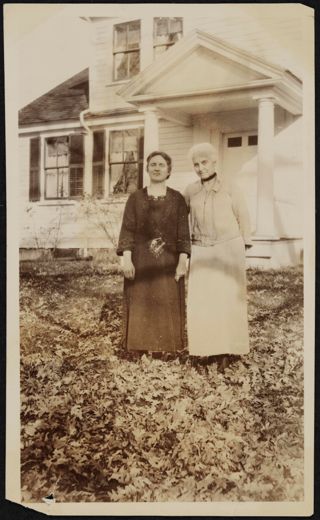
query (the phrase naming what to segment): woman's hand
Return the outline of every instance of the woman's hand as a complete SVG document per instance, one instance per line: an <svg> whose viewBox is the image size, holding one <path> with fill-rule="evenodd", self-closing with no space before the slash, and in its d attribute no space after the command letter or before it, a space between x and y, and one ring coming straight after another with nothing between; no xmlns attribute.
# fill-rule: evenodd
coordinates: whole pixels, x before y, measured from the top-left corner
<svg viewBox="0 0 320 520"><path fill-rule="evenodd" d="M176 282L178 282L180 279L181 278L186 275L187 271L187 254L183 253L180 253L179 260L176 270L175 277Z"/></svg>
<svg viewBox="0 0 320 520"><path fill-rule="evenodd" d="M124 251L123 258L123 271L124 277L130 280L133 280L135 276L135 268L131 258L131 251Z"/></svg>

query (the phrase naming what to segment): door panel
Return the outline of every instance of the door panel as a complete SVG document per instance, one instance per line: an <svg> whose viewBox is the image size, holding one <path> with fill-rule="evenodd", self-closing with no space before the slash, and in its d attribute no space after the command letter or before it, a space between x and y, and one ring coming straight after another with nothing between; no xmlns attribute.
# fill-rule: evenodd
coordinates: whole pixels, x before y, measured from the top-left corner
<svg viewBox="0 0 320 520"><path fill-rule="evenodd" d="M257 179L257 131L238 133L224 134L223 139L223 176L231 181L235 181L242 190L247 202L251 218L252 229L254 229L256 220L256 201Z"/></svg>

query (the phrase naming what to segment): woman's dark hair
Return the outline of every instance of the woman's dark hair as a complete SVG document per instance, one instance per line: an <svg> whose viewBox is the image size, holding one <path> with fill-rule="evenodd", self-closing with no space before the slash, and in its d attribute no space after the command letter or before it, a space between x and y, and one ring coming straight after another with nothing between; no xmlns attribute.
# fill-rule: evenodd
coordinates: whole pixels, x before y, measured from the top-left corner
<svg viewBox="0 0 320 520"><path fill-rule="evenodd" d="M160 151L152 151L148 156L146 160L147 166L148 169L149 163L153 157L159 155L166 161L168 168L168 177L170 176L172 167L172 160L170 156L164 152Z"/></svg>

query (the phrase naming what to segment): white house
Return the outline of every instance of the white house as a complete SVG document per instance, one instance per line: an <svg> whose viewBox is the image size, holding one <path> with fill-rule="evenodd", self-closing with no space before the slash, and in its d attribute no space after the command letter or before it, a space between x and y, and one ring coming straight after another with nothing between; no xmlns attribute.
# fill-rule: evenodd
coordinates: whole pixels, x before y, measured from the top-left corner
<svg viewBox="0 0 320 520"><path fill-rule="evenodd" d="M154 9L145 9L143 4L135 4L119 16L86 18L92 29L92 60L88 68L31 103L19 111L19 156L21 176L21 250L25 256L38 247L79 250L84 254L111 246L129 193L145 184L144 159L151 150L162 149L172 156L174 168L169 185L181 191L196 178L188 158L188 151L194 142L210 141L219 149L218 167L222 174L233 178L244 190L251 215L254 246L248 253L248 264L270 267L295 264L301 261L303 199L301 195L301 181L303 172L303 54L299 51L302 44L302 23L305 8L296 4L277 6L246 4L179 5L155 4ZM88 207L101 210L111 231L109 237L98 221L88 217ZM85 193L98 200L83 203Z"/></svg>

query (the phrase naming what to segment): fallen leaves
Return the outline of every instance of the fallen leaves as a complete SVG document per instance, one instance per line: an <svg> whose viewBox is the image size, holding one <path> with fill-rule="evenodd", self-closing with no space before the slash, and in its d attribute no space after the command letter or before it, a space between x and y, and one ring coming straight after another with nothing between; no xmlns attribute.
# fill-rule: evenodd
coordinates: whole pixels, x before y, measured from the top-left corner
<svg viewBox="0 0 320 520"><path fill-rule="evenodd" d="M110 274L103 266L75 263L47 266L22 273L21 280L21 382L22 491L24 500L38 501L55 487L56 501L282 501L303 499L303 360L302 277L299 271L292 269L280 271L248 271L251 351L249 355L234 360L223 376L215 364L194 368L186 356L167 362L144 355L134 360L121 351L122 280L116 269Z"/></svg>

